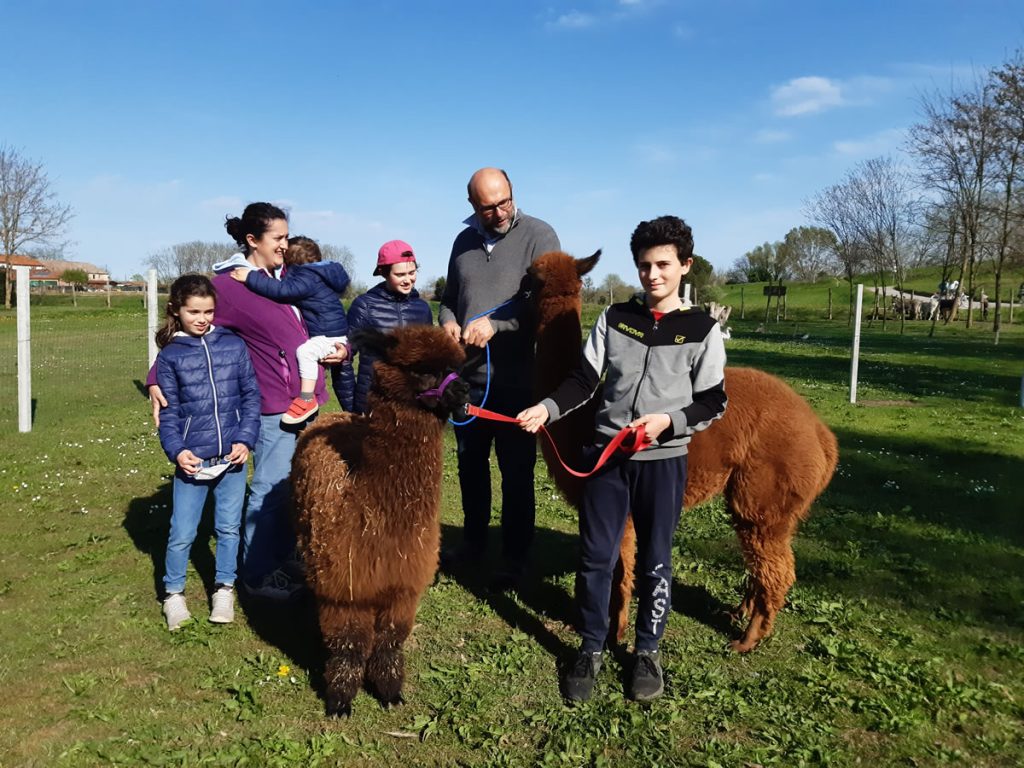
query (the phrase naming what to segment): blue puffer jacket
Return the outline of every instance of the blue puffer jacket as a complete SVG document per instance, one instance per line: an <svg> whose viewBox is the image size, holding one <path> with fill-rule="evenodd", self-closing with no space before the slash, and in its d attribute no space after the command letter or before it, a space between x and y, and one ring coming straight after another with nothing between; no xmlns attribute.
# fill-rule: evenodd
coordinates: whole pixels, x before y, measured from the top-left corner
<svg viewBox="0 0 1024 768"><path fill-rule="evenodd" d="M162 449L174 464L180 451L188 449L203 460L230 454L232 443L242 443L251 449L255 447L260 427L260 393L247 348L242 339L227 329L214 327L202 338L179 333L160 351L156 363L156 378L168 404L160 413L159 433Z"/></svg>
<svg viewBox="0 0 1024 768"><path fill-rule="evenodd" d="M288 266L280 280L273 279L259 270L251 269L246 279L246 287L258 294L279 303L293 304L299 308L306 323L310 336L348 336L348 322L340 298L347 288L351 280L341 263L320 261L308 264Z"/></svg>
<svg viewBox="0 0 1024 768"><path fill-rule="evenodd" d="M300 309L310 336L347 337L349 326L344 308L339 299L351 281L341 263L321 261L307 264L287 266L280 280L272 278L257 269L250 270L245 285L255 293L279 303L293 304ZM344 410L352 410L352 393L354 389L354 371L350 359L330 369L333 390Z"/></svg>
<svg viewBox="0 0 1024 768"><path fill-rule="evenodd" d="M348 313L348 323L352 330L369 328L384 331L411 324L432 324L433 320L431 308L427 302L421 299L415 289L407 296L388 290L384 281L353 300ZM359 413L365 413L367 398L373 377L373 363L377 358L368 352L360 352L358 374L353 397L353 411Z"/></svg>

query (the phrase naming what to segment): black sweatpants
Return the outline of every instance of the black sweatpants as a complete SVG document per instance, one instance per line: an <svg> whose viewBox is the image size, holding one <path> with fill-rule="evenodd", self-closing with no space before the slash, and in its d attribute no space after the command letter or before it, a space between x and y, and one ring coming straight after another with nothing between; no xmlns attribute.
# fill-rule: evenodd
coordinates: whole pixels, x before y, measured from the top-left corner
<svg viewBox="0 0 1024 768"><path fill-rule="evenodd" d="M683 456L654 460L625 460L609 465L586 481L579 525L581 557L576 586L583 651L591 652L603 650L609 629L609 607L611 583L627 515L632 511L637 536L636 585L639 601L636 625L636 650L656 650L662 636L671 606L671 555L674 532L680 516L686 481L687 457Z"/></svg>

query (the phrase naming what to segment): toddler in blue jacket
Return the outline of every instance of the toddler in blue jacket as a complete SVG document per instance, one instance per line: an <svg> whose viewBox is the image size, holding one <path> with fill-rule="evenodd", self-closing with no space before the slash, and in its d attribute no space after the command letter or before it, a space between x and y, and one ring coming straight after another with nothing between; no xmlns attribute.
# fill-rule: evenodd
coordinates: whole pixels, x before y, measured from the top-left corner
<svg viewBox="0 0 1024 768"><path fill-rule="evenodd" d="M279 303L295 304L300 310L311 338L296 350L301 384L300 395L295 398L281 420L285 424L300 424L317 412L318 406L314 393L320 359L343 347L346 351L346 361L332 370L332 384L341 406L349 411L352 407L351 398L346 402L343 393L352 389L346 385L353 376L350 362L351 350L348 340L348 324L345 310L340 299L351 281L341 263L324 261L318 243L307 237L297 236L289 239L284 259L286 267L282 279L278 280L254 268L239 267L232 271L231 276L259 295Z"/></svg>
<svg viewBox="0 0 1024 768"><path fill-rule="evenodd" d="M240 527L246 482L246 461L258 438L260 426L260 393L246 344L230 330L213 327L216 293L208 277L189 273L177 279L171 286L165 324L155 335L161 350L156 359L156 379L168 404L160 411L159 436L163 450L176 467L173 485L173 506L165 563L163 614L172 632L190 617L184 595L187 562L209 490L215 497L216 569L210 622L230 624L234 616L234 584L236 577Z"/></svg>

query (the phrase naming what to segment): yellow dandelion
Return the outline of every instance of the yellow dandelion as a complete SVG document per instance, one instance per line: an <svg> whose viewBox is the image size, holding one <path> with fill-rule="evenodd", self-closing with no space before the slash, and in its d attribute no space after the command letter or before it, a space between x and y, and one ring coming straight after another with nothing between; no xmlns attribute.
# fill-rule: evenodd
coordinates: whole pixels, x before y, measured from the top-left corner
<svg viewBox="0 0 1024 768"><path fill-rule="evenodd" d="M279 677L284 677L288 675L290 671L290 667L287 665L280 665L277 673Z"/></svg>

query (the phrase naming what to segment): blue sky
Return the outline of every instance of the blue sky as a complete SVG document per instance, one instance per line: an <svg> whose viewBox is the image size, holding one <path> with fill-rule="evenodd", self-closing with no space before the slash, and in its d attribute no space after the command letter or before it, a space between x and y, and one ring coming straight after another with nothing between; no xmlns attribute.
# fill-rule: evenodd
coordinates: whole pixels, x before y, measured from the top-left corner
<svg viewBox="0 0 1024 768"><path fill-rule="evenodd" d="M812 2L605 0L562 2L108 2L0 1L4 61L0 68L0 142L44 163L62 200L75 208L68 256L108 267L117 279L142 271L146 256L173 243L197 239L227 241L222 222L252 200L272 200L291 210L291 232L351 248L356 257L355 279L369 285L378 246L395 237L412 243L421 261L421 281L444 273L452 241L469 212L464 186L473 169L490 164L508 169L520 208L553 224L566 250L581 256L605 248L598 278L611 271L633 280L628 239L638 221L667 213L684 216L694 230L697 251L722 271L744 252L803 223L803 202L862 159L899 151L923 92L947 91L1011 57L1024 40L1024 2L979 1Z"/></svg>

